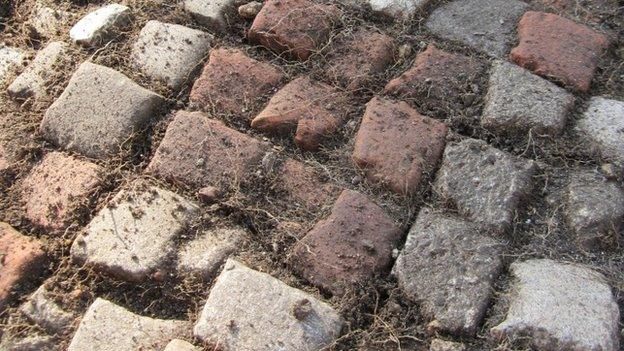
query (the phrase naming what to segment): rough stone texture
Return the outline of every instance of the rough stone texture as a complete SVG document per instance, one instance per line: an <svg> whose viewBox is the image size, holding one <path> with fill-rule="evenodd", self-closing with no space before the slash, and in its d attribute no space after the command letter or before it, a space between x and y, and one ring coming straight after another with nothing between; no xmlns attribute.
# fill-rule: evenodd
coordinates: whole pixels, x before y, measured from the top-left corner
<svg viewBox="0 0 624 351"><path fill-rule="evenodd" d="M427 325L430 330L474 336L479 329L491 298L492 285L502 269L502 245L481 232L478 227L462 219L449 215L435 213L428 209L423 209L409 232L406 243L393 268L393 273L397 278L400 287L409 298L416 302L420 302L425 315L433 320Z"/></svg>
<svg viewBox="0 0 624 351"><path fill-rule="evenodd" d="M82 233L75 239L71 249L72 258L84 264L95 267L123 279L131 281L145 281L154 271L163 267L174 248L173 240L184 230L197 210L197 205L170 191L136 182L133 189L122 190L94 217Z"/></svg>
<svg viewBox="0 0 624 351"><path fill-rule="evenodd" d="M372 29L364 28L362 29L357 29L352 32L345 32L338 38L330 51L326 56L329 66L326 72L330 78L350 90L355 90L371 81L377 75L381 74L389 64L393 63L395 46L393 38Z"/></svg>
<svg viewBox="0 0 624 351"><path fill-rule="evenodd" d="M244 134L227 127L220 121L212 119L200 112L177 111L174 119L169 125L164 137L146 171L176 182L181 182L189 186L200 187L209 185L223 188L234 185L243 180L253 172L256 166L260 161L266 148L266 144Z"/></svg>
<svg viewBox="0 0 624 351"><path fill-rule="evenodd" d="M374 12L378 13L401 20L410 20L416 12L420 10L430 2L430 0L367 0Z"/></svg>
<svg viewBox="0 0 624 351"><path fill-rule="evenodd" d="M135 314L113 303L98 297L92 304L84 315L67 351L82 351L86 350L95 351L124 350L162 350L173 337L182 337L188 335L191 325L185 321L156 319Z"/></svg>
<svg viewBox="0 0 624 351"><path fill-rule="evenodd" d="M246 232L242 229L238 228L215 228L205 232L199 237L189 242L183 246L179 254L178 271L187 274L195 275L206 279L210 278L226 260L229 256L237 251L244 242L247 236Z"/></svg>
<svg viewBox="0 0 624 351"><path fill-rule="evenodd" d="M462 214L486 228L495 232L505 231L510 225L521 200L527 196L532 189L532 177L537 167L533 161L519 158L490 146L483 141L471 139L466 139L458 143L447 145L442 163L434 185L436 192L454 203Z"/></svg>
<svg viewBox="0 0 624 351"><path fill-rule="evenodd" d="M289 57L300 60L306 60L310 55L318 50L327 40L334 24L339 19L341 11L335 6L314 3L307 0L268 0L256 17L248 33L248 38L252 41L260 44L278 53L282 53Z"/></svg>
<svg viewBox="0 0 624 351"><path fill-rule="evenodd" d="M192 344L186 341L178 339L174 339L173 341L172 339L164 350L165 351L201 351L200 348L196 347Z"/></svg>
<svg viewBox="0 0 624 351"><path fill-rule="evenodd" d="M418 191L420 184L430 173L434 172L444 149L447 126L441 122L421 115L404 102L397 102L384 98L375 97L366 104L366 110L356 138L353 158L358 167L362 168L366 173L367 178L371 181L385 183L395 192L399 194L408 194Z"/></svg>
<svg viewBox="0 0 624 351"><path fill-rule="evenodd" d="M62 67L68 60L68 45L63 42L56 41L48 44L45 48L38 52L32 63L12 82L8 88L8 92L11 97L18 99L25 99L31 97L36 100L40 100L48 96L47 89L57 78L58 68Z"/></svg>
<svg viewBox="0 0 624 351"><path fill-rule="evenodd" d="M43 6L41 1L37 6L37 8L33 15L25 24L30 31L40 38L48 38L62 35L62 30L69 24L73 16L73 14L69 12L44 6Z"/></svg>
<svg viewBox="0 0 624 351"><path fill-rule="evenodd" d="M0 43L0 86L4 86L7 82L8 78L19 71L25 59L25 57L21 50L14 48L6 46L4 43Z"/></svg>
<svg viewBox="0 0 624 351"><path fill-rule="evenodd" d="M80 207L88 204L89 195L96 191L103 181L103 168L90 162L77 159L59 152L51 152L44 157L40 164L34 167L21 186L21 199L25 203L26 217L36 224L48 230L54 231L63 230L78 214Z"/></svg>
<svg viewBox="0 0 624 351"><path fill-rule="evenodd" d="M110 4L89 13L74 25L70 31L70 38L76 43L86 46L98 46L114 38L117 34L117 30L129 25L131 16L130 9L126 6L118 4Z"/></svg>
<svg viewBox="0 0 624 351"><path fill-rule="evenodd" d="M259 13L263 6L263 3L258 1L252 1L250 2L242 5L238 7L238 13L240 17L247 19L254 19L258 13Z"/></svg>
<svg viewBox="0 0 624 351"><path fill-rule="evenodd" d="M163 82L173 89L178 89L189 79L191 74L199 65L210 49L211 36L204 32L176 24L163 23L152 19L143 27L133 48L133 60L135 65L145 74L149 77Z"/></svg>
<svg viewBox="0 0 624 351"><path fill-rule="evenodd" d="M75 318L73 314L63 310L61 307L47 296L47 292L44 285L38 288L20 308L20 312L24 314L28 319L40 326L50 333L61 333L71 326Z"/></svg>
<svg viewBox="0 0 624 351"><path fill-rule="evenodd" d="M190 103L205 111L213 109L220 113L229 113L237 116L252 109L259 100L273 91L284 77L283 73L271 64L258 61L249 57L240 50L219 48L211 51L209 60L199 78L194 83L190 96Z"/></svg>
<svg viewBox="0 0 624 351"><path fill-rule="evenodd" d="M567 116L574 103L574 96L558 86L543 79L516 65L502 61L496 61L493 65L490 76L488 92L485 99L485 106L481 120L482 126L498 134L509 134L534 132L539 134L558 135L562 132L566 122Z"/></svg>
<svg viewBox="0 0 624 351"><path fill-rule="evenodd" d="M313 284L336 295L341 295L348 289L356 288L361 283L378 274L384 273L391 263L391 253L401 238L401 231L382 209L362 194L349 190L344 190L336 201L329 216L316 224L304 238L297 243L293 249L291 260L294 270Z"/></svg>
<svg viewBox="0 0 624 351"><path fill-rule="evenodd" d="M302 291L291 287L265 273L257 272L233 260L227 260L224 269L213 286L200 317L194 329L195 336L225 351L242 350L257 350L308 351L319 350L328 345L340 335L343 321L339 314L329 305Z"/></svg>
<svg viewBox="0 0 624 351"><path fill-rule="evenodd" d="M518 25L519 44L511 52L510 58L514 62L530 70L539 75L551 78L580 91L588 92L599 58L609 45L608 39L603 35L586 26L578 24L568 19L553 14L530 11L523 16Z"/></svg>
<svg viewBox="0 0 624 351"><path fill-rule="evenodd" d="M229 21L228 14L233 11L236 3L236 0L184 0L183 5L184 9L188 12L191 13L194 19L201 24L216 30L223 30Z"/></svg>
<svg viewBox="0 0 624 351"><path fill-rule="evenodd" d="M164 101L161 96L141 87L122 74L110 68L87 62L81 64L70 80L67 87L58 99L47 110L41 124L41 132L47 140L55 144L89 157L105 158L118 152L125 147L129 138L151 118Z"/></svg>
<svg viewBox="0 0 624 351"><path fill-rule="evenodd" d="M270 100L267 106L251 122L251 127L265 132L277 134L288 134L295 130L295 143L304 150L313 151L318 149L324 140L338 129L344 117L347 103L347 99L345 95L329 85L313 80L307 76L303 76L292 81L277 92Z"/></svg>
<svg viewBox="0 0 624 351"><path fill-rule="evenodd" d="M53 338L49 336L38 335L34 335L21 338L9 338L5 337L0 344L0 350L7 351L60 351L61 349L58 345L58 341Z"/></svg>
<svg viewBox="0 0 624 351"><path fill-rule="evenodd" d="M289 158L284 163L280 169L276 185L287 192L290 206L297 204L311 210L319 210L330 203L338 196L339 188L334 184L323 178L317 174L314 168L303 163Z"/></svg>
<svg viewBox="0 0 624 351"><path fill-rule="evenodd" d="M430 346L429 351L464 351L466 350L465 346L461 343L454 342L442 340L443 339L433 339L431 342Z"/></svg>
<svg viewBox="0 0 624 351"><path fill-rule="evenodd" d="M617 303L603 275L585 267L572 264L560 263L546 259L534 259L522 262L516 262L511 265L511 272L515 279L511 290L511 304L505 321L493 328L491 332L495 337L516 340L524 339L537 349L550 351L559 350L590 351L594 350L611 351L619 350L619 311Z"/></svg>
<svg viewBox="0 0 624 351"><path fill-rule="evenodd" d="M21 282L42 270L45 259L45 254L43 250L43 245L36 239L22 235L9 225L0 221L0 312L2 310L11 293Z"/></svg>
<svg viewBox="0 0 624 351"><path fill-rule="evenodd" d="M591 249L603 238L611 234L619 232L620 225L624 216L624 191L618 186L616 182L608 181L601 175L595 172L585 171L572 173L568 184L566 188L564 204L564 216L570 229L574 231L577 241L582 247Z"/></svg>
<svg viewBox="0 0 624 351"><path fill-rule="evenodd" d="M515 30L517 22L528 7L526 3L516 0L456 0L436 9L430 16L426 23L426 27L436 35L446 39L456 41L484 52L490 56L502 58L507 54L511 46L515 41Z"/></svg>
<svg viewBox="0 0 624 351"><path fill-rule="evenodd" d="M581 23L588 22L603 24L608 21L609 16L616 14L621 10L618 0L602 0L584 1L580 2L577 0L530 0L529 3L536 5L535 7L549 10L548 12L558 13L568 18L575 19L581 22Z"/></svg>
<svg viewBox="0 0 624 351"><path fill-rule="evenodd" d="M475 95L470 86L485 72L485 66L476 59L458 54L445 52L439 49L433 44L429 44L426 50L417 56L410 69L390 81L385 88L385 92L396 96L402 100L413 101L427 110L441 111L450 114L470 106L472 102L468 104L463 96L467 94Z"/></svg>
<svg viewBox="0 0 624 351"><path fill-rule="evenodd" d="M578 121L576 129L582 139L589 143L591 147L595 151L600 153L603 158L622 164L624 163L624 136L621 131L624 129L624 101L612 100L601 97L594 97L590 100L588 108L584 114L582 119Z"/></svg>

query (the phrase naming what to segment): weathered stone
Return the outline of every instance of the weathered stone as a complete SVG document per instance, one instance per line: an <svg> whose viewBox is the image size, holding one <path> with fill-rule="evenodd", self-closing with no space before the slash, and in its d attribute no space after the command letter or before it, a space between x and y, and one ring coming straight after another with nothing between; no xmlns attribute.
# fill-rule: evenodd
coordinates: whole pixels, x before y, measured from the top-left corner
<svg viewBox="0 0 624 351"><path fill-rule="evenodd" d="M38 288L20 308L20 311L30 320L51 333L61 333L69 327L73 322L75 318L72 314L64 310L56 303L47 296L47 292L44 285Z"/></svg>
<svg viewBox="0 0 624 351"><path fill-rule="evenodd" d="M58 9L55 9L45 6L40 1L34 14L25 24L30 31L40 38L49 38L61 35L64 27L68 26L73 16L72 13Z"/></svg>
<svg viewBox="0 0 624 351"><path fill-rule="evenodd" d="M70 31L70 37L75 43L86 46L98 46L110 40L117 34L117 30L126 26L130 23L130 8L119 4L110 4L89 13L74 25Z"/></svg>
<svg viewBox="0 0 624 351"><path fill-rule="evenodd" d="M336 201L329 216L318 222L308 234L294 246L291 258L293 268L308 281L317 286L336 295L341 295L348 289L355 289L360 284L376 275L384 273L391 263L391 253L401 238L401 231L384 211L365 196L350 190L344 190Z"/></svg>
<svg viewBox="0 0 624 351"><path fill-rule="evenodd" d="M330 200L332 203L338 195L339 189L336 185L321 178L315 171L315 169L301 162L289 158L284 163L280 169L276 184L281 188L287 191L289 205L297 204L312 210L318 210L329 204Z"/></svg>
<svg viewBox="0 0 624 351"><path fill-rule="evenodd" d="M260 44L276 52L298 60L305 60L326 42L333 26L338 20L341 12L336 6L314 3L307 0L268 0L256 17L248 33L248 38L252 41Z"/></svg>
<svg viewBox="0 0 624 351"><path fill-rule="evenodd" d="M256 103L273 91L284 77L283 73L275 67L268 63L258 61L249 57L240 50L219 48L211 51L209 60L199 78L194 83L190 96L191 104L205 111L209 111L213 109L219 113L223 112L237 116L252 109Z"/></svg>
<svg viewBox="0 0 624 351"><path fill-rule="evenodd" d="M578 172L571 174L566 190L564 208L564 215L568 225L575 232L576 240L582 247L592 249L602 238L618 232L624 215L624 191L618 186L616 182L608 181L598 173L588 171L586 172Z"/></svg>
<svg viewBox="0 0 624 351"><path fill-rule="evenodd" d="M81 64L70 80L67 87L58 99L47 110L41 124L41 131L45 138L55 144L89 157L105 158L127 147L127 142L154 114L164 101L161 96L141 87L122 74L110 68L86 62Z"/></svg>
<svg viewBox="0 0 624 351"><path fill-rule="evenodd" d="M207 204L211 204L216 202L218 201L220 196L221 196L221 191L217 188L212 186L208 186L208 187L201 188L198 192L198 197L200 201Z"/></svg>
<svg viewBox="0 0 624 351"><path fill-rule="evenodd" d="M31 278L33 274L37 274L44 269L45 254L43 250L43 245L36 239L22 235L9 225L0 221L0 312L12 292L16 288L25 280Z"/></svg>
<svg viewBox="0 0 624 351"><path fill-rule="evenodd" d="M170 191L136 182L133 189L122 190L94 217L86 228L75 240L71 248L72 258L86 265L93 266L117 277L131 281L145 281L156 269L162 269L174 249L174 240L185 228L198 208L195 204Z"/></svg>
<svg viewBox="0 0 624 351"><path fill-rule="evenodd" d="M603 35L586 26L574 22L570 20L553 14L530 11L523 16L518 25L519 44L511 52L511 60L539 75L551 78L580 91L588 92L599 58L609 45L608 39Z"/></svg>
<svg viewBox="0 0 624 351"><path fill-rule="evenodd" d="M533 161L519 158L490 146L483 141L472 139L466 139L458 143L447 145L442 163L434 186L438 194L451 201L463 215L480 224L485 228L497 232L502 232L509 228L522 199L527 197L532 189L532 178L537 168Z"/></svg>
<svg viewBox="0 0 624 351"><path fill-rule="evenodd" d="M426 22L426 27L436 35L446 39L456 41L482 51L491 56L501 58L507 54L511 46L515 41L515 28L518 21L528 7L526 3L516 0L456 0L435 9Z"/></svg>
<svg viewBox="0 0 624 351"><path fill-rule="evenodd" d="M12 82L8 88L8 92L11 97L18 99L25 99L31 97L36 100L40 100L48 96L47 90L57 77L56 74L61 66L68 61L68 45L63 42L56 41L48 44L45 48L38 52L32 63Z"/></svg>
<svg viewBox="0 0 624 351"><path fill-rule="evenodd" d="M511 289L511 301L506 320L491 330L493 337L515 340L522 340L539 350L549 351L562 350L589 351L619 351L619 312L618 305L603 275L583 266L566 263L560 263L546 259L534 259L522 262L516 262L511 265L511 272L515 279Z"/></svg>
<svg viewBox="0 0 624 351"><path fill-rule="evenodd" d="M431 342L430 346L429 351L464 351L466 350L465 346L461 343L453 342L440 339L433 339Z"/></svg>
<svg viewBox="0 0 624 351"><path fill-rule="evenodd" d="M440 111L447 114L451 114L470 106L472 104L466 104L462 98L467 94L475 94L470 88L485 71L485 66L476 59L458 54L445 52L439 49L433 44L429 44L426 50L418 55L414 61L411 68L396 78L392 79L385 87L385 92L396 96L402 100L415 103L427 110Z"/></svg>
<svg viewBox="0 0 624 351"><path fill-rule="evenodd" d="M502 269L502 245L481 232L478 227L467 221L450 215L435 213L428 209L423 209L409 232L406 243L393 268L393 273L397 278L400 287L411 300L422 303L423 313L433 320L427 326L433 331L437 331L474 336L479 328L491 298L492 285Z"/></svg>
<svg viewBox="0 0 624 351"><path fill-rule="evenodd" d="M22 51L15 48L10 47L0 42L0 86L4 86L8 81L7 79L18 72L25 60L25 56Z"/></svg>
<svg viewBox="0 0 624 351"><path fill-rule="evenodd" d="M496 61L493 65L490 76L488 93L485 99L485 106L481 120L482 126L499 134L523 133L534 132L540 134L559 135L565 126L567 116L574 103L574 97L563 89L539 77L520 67L505 61Z"/></svg>
<svg viewBox="0 0 624 351"><path fill-rule="evenodd" d="M336 43L326 57L329 64L327 74L330 78L344 86L349 90L354 90L369 82L377 75L383 72L387 66L393 62L394 56L394 42L392 38L371 29L358 29L349 33L344 33L336 40Z"/></svg>
<svg viewBox="0 0 624 351"><path fill-rule="evenodd" d="M152 173L170 180L183 183L189 186L198 187L209 185L223 189L234 185L248 177L260 162L266 148L266 144L244 134L227 127L220 121L212 119L200 112L177 111L174 119L169 125L164 138L147 168L147 172Z"/></svg>
<svg viewBox="0 0 624 351"><path fill-rule="evenodd" d="M0 350L7 351L61 351L57 340L50 336L37 335L33 335L22 338L4 337L0 346Z"/></svg>
<svg viewBox="0 0 624 351"><path fill-rule="evenodd" d="M189 80L191 74L197 67L210 50L211 36L204 32L176 24L163 23L152 19L143 27L133 48L133 60L135 65L145 74L149 77L163 82L173 89L179 89L182 84Z"/></svg>
<svg viewBox="0 0 624 351"><path fill-rule="evenodd" d="M386 183L393 191L399 194L407 194L417 192L421 182L434 171L444 150L447 127L441 122L421 115L404 102L397 102L384 98L375 97L366 104L366 110L356 138L353 158L356 164L365 171L368 179L374 182Z"/></svg>
<svg viewBox="0 0 624 351"><path fill-rule="evenodd" d="M215 228L205 232L199 237L189 242L184 246L179 254L178 271L184 274L188 274L198 276L207 279L213 275L228 257L236 252L244 242L247 236L246 232L242 229L236 228Z"/></svg>
<svg viewBox="0 0 624 351"><path fill-rule="evenodd" d="M192 344L186 341L178 339L174 339L173 341L172 339L164 350L165 351L201 351L200 348L196 347Z"/></svg>
<svg viewBox="0 0 624 351"><path fill-rule="evenodd" d="M190 13L196 21L203 25L216 30L223 30L229 21L229 13L234 11L236 0L184 0L183 5L185 10Z"/></svg>
<svg viewBox="0 0 624 351"><path fill-rule="evenodd" d="M245 19L254 19L263 7L263 3L258 1L252 1L250 2L242 5L238 7L238 12L239 16Z"/></svg>
<svg viewBox="0 0 624 351"><path fill-rule="evenodd" d="M92 304L84 315L67 351L81 351L88 350L97 351L120 350L162 350L173 337L183 337L188 335L191 325L185 321L158 319L137 315L120 306L101 298L97 298Z"/></svg>
<svg viewBox="0 0 624 351"><path fill-rule="evenodd" d="M277 92L270 100L267 106L251 122L251 127L265 132L279 134L288 134L295 130L295 143L304 150L312 151L318 149L323 141L338 129L344 117L347 99L343 93L326 84L313 80L307 76L303 76L292 81Z"/></svg>
<svg viewBox="0 0 624 351"><path fill-rule="evenodd" d="M228 260L223 271L217 279L211 290L201 315L194 329L195 336L225 351L242 350L259 350L308 351L319 350L327 346L340 335L343 319L332 307L309 294L289 286L267 274L255 271L233 260Z"/></svg>
<svg viewBox="0 0 624 351"><path fill-rule="evenodd" d="M624 136L621 132L624 128L624 101L612 100L601 97L593 97L590 101L587 109L583 116L577 123L576 129L582 139L587 142L594 151L599 152L602 157L610 161L620 164L624 164Z"/></svg>
<svg viewBox="0 0 624 351"><path fill-rule="evenodd" d="M374 12L378 13L401 20L408 20L412 18L414 14L428 4L430 0L367 0Z"/></svg>

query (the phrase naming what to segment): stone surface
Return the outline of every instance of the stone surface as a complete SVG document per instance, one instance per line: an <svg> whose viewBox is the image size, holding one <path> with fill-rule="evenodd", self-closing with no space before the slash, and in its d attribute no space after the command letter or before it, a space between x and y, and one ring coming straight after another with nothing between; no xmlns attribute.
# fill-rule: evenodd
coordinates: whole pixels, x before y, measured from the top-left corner
<svg viewBox="0 0 624 351"><path fill-rule="evenodd" d="M228 113L238 116L242 113L252 110L259 100L273 92L284 76L282 72L269 63L258 61L249 57L241 50L220 48L211 51L209 60L200 76L194 83L190 96L191 104L205 111L214 110L219 113Z"/></svg>
<svg viewBox="0 0 624 351"><path fill-rule="evenodd" d="M321 177L314 168L303 163L289 158L287 159L279 170L276 184L281 189L286 190L289 205L300 205L307 209L314 210L318 210L327 205L331 205L339 193L339 189L336 185Z"/></svg>
<svg viewBox="0 0 624 351"><path fill-rule="evenodd" d="M216 186L222 189L238 184L251 174L262 158L267 145L244 134L227 127L220 121L212 119L200 112L177 111L174 119L169 125L164 138L147 168L147 172L152 173L172 181L179 182L194 187L200 187L209 185Z"/></svg>
<svg viewBox="0 0 624 351"><path fill-rule="evenodd" d="M326 72L330 78L350 90L355 90L369 82L377 75L381 74L394 60L394 54L395 48L394 41L391 37L369 28L357 29L351 32L343 32L326 56L329 66Z"/></svg>
<svg viewBox="0 0 624 351"><path fill-rule="evenodd" d="M583 266L565 263L561 263L546 259L534 259L521 262L516 262L511 265L511 272L514 277L514 282L511 289L511 301L506 320L491 330L494 337L515 340L523 339L537 349L550 351L561 350L589 351L593 350L614 351L619 350L619 312L618 305L603 275Z"/></svg>
<svg viewBox="0 0 624 351"><path fill-rule="evenodd" d="M291 258L291 263L295 271L313 284L336 295L341 295L349 289L355 289L360 284L376 275L384 273L391 263L391 254L401 237L401 231L394 222L383 210L364 195L350 190L344 190L336 201L329 216L319 222L294 246Z"/></svg>
<svg viewBox="0 0 624 351"><path fill-rule="evenodd" d="M378 13L401 20L410 20L416 12L424 8L431 0L367 0L374 12Z"/></svg>
<svg viewBox="0 0 624 351"><path fill-rule="evenodd" d="M252 1L250 2L242 5L238 7L238 13L242 18L249 19L254 19L263 7L263 3L258 1Z"/></svg>
<svg viewBox="0 0 624 351"><path fill-rule="evenodd" d="M309 294L289 286L267 274L252 270L233 260L228 260L223 271L217 279L211 290L201 315L194 329L194 336L225 351L236 350L260 350L307 351L320 350L329 344L340 335L343 319L332 307Z"/></svg>
<svg viewBox="0 0 624 351"><path fill-rule="evenodd" d="M237 251L245 241L247 236L246 232L242 229L238 228L215 228L206 231L200 236L192 240L182 247L178 257L178 271L184 274L188 274L208 279L215 274L226 259Z"/></svg>
<svg viewBox="0 0 624 351"><path fill-rule="evenodd" d="M37 335L33 335L31 336L27 336L23 338L3 338L2 343L0 343L0 349L4 351L60 351L61 349L58 345L58 341L53 338L49 336Z"/></svg>
<svg viewBox="0 0 624 351"><path fill-rule="evenodd" d="M534 161L522 159L488 145L483 141L472 139L466 139L451 145L447 145L442 164L438 172L434 187L436 192L453 203L463 215L480 224L486 229L496 232L502 232L509 228L522 199L526 198L532 189L532 177L537 169Z"/></svg>
<svg viewBox="0 0 624 351"><path fill-rule="evenodd" d="M68 62L68 45L63 42L56 41L50 43L40 51L32 62L8 87L8 92L11 97L18 99L25 99L31 97L36 100L40 100L46 97L48 88L58 79L59 67L66 68L65 64Z"/></svg>
<svg viewBox="0 0 624 351"><path fill-rule="evenodd" d="M85 61L73 75L63 93L47 110L41 124L41 132L47 140L57 145L93 158L105 158L117 153L127 147L127 142L135 132L147 123L164 101L161 96L141 87L122 74L109 68Z"/></svg>
<svg viewBox="0 0 624 351"><path fill-rule="evenodd" d="M198 209L197 205L172 192L153 186L148 186L139 182L134 184L133 188L122 190L95 216L84 230L74 241L71 248L71 257L80 263L95 267L119 278L131 281L146 281L150 274L163 267L174 249L173 241L186 227Z"/></svg>
<svg viewBox="0 0 624 351"><path fill-rule="evenodd" d="M211 37L208 33L176 24L164 23L155 20L151 20L143 27L133 48L132 58L135 64L143 73L149 77L163 82L168 86L174 89L178 89L189 80L191 74L199 65L210 49Z"/></svg>
<svg viewBox="0 0 624 351"><path fill-rule="evenodd" d="M336 6L314 3L307 0L268 0L256 17L248 33L249 40L264 46L276 52L298 60L306 60L310 55L318 50L327 40L334 24L339 18L341 12Z"/></svg>
<svg viewBox="0 0 624 351"><path fill-rule="evenodd" d="M403 292L414 302L420 302L423 313L432 320L427 327L432 331L474 336L477 332L490 302L494 282L502 269L502 245L482 232L470 222L453 216L434 212L426 208L421 210L415 223L410 230L404 247L395 264L393 271Z"/></svg>
<svg viewBox="0 0 624 351"><path fill-rule="evenodd" d="M20 312L24 314L28 319L40 326L50 333L61 333L71 326L75 318L73 314L63 310L58 304L48 297L48 293L43 285L31 295L25 303L20 306Z"/></svg>
<svg viewBox="0 0 624 351"><path fill-rule="evenodd" d="M426 22L426 27L437 36L464 44L494 57L502 58L507 54L511 46L515 41L515 30L517 22L528 7L526 3L516 0L456 0L435 9Z"/></svg>
<svg viewBox="0 0 624 351"><path fill-rule="evenodd" d="M404 102L397 102L384 98L375 97L366 104L366 110L355 140L353 158L357 166L363 169L370 181L383 183L399 194L409 194L418 191L422 181L434 172L444 149L447 126L441 122L421 115Z"/></svg>
<svg viewBox="0 0 624 351"><path fill-rule="evenodd" d="M204 203L209 204L214 203L218 201L221 195L221 191L217 188L212 186L209 186L199 189L197 195L199 200Z"/></svg>
<svg viewBox="0 0 624 351"><path fill-rule="evenodd" d="M0 43L0 87L9 82L6 80L19 71L25 59L25 55L19 49L7 46L3 43Z"/></svg>
<svg viewBox="0 0 624 351"><path fill-rule="evenodd" d="M418 55L414 61L411 68L389 82L386 86L384 91L405 101L414 102L425 109L443 112L449 115L468 107L473 103L467 104L463 98L466 94L473 95L472 86L485 70L485 66L476 59L458 54L445 52L439 49L433 44L429 44L426 50Z"/></svg>
<svg viewBox="0 0 624 351"><path fill-rule="evenodd" d="M129 7L118 4L110 4L89 13L75 24L70 31L70 38L76 43L86 46L99 46L112 39L117 35L118 30L130 24L131 12Z"/></svg>
<svg viewBox="0 0 624 351"><path fill-rule="evenodd" d="M508 135L518 133L525 134L530 131L538 134L559 135L565 126L567 116L574 104L574 96L565 90L546 80L537 76L522 68L505 61L495 61L490 74L489 87L485 100L485 105L481 120L482 126L495 133Z"/></svg>
<svg viewBox="0 0 624 351"><path fill-rule="evenodd" d="M565 193L564 201L564 216L569 227L574 233L577 241L583 248L592 249L601 239L619 232L620 225L624 216L624 192L614 181L608 181L600 174L590 171L571 173Z"/></svg>
<svg viewBox="0 0 624 351"><path fill-rule="evenodd" d="M35 11L31 18L25 23L28 29L38 37L45 38L60 36L64 27L68 26L73 16L72 13L58 9L56 9L42 5L40 1Z"/></svg>
<svg viewBox="0 0 624 351"><path fill-rule="evenodd" d="M621 131L624 130L624 101L612 100L601 97L594 97L589 101L589 105L583 116L577 123L576 129L582 140L586 141L592 149L606 159L619 164L624 164L624 136Z"/></svg>
<svg viewBox="0 0 624 351"><path fill-rule="evenodd" d="M188 335L191 325L185 321L158 319L137 315L120 306L101 298L97 298L88 309L83 317L67 351L82 351L86 350L95 351L124 350L162 350L173 337L182 337Z"/></svg>
<svg viewBox="0 0 624 351"><path fill-rule="evenodd" d="M24 236L6 223L0 222L0 312L2 310L11 293L24 281L29 278L34 274L39 274L44 268L45 255L42 243L31 237Z"/></svg>
<svg viewBox="0 0 624 351"><path fill-rule="evenodd" d="M35 224L51 231L57 231L62 230L76 218L82 207L86 207L89 203L89 196L97 190L103 182L104 175L103 168L95 164L68 156L60 152L52 152L44 156L41 162L31 170L30 174L25 179L21 187L21 199L25 203L26 217Z"/></svg>
<svg viewBox="0 0 624 351"><path fill-rule="evenodd" d="M346 111L347 99L343 93L324 83L312 80L309 76L303 76L292 81L282 88L272 97L267 105L251 122L252 127L267 133L280 134L289 134L295 131L294 141L303 150L312 151L317 150L325 139L335 132L341 124Z"/></svg>
<svg viewBox="0 0 624 351"><path fill-rule="evenodd" d="M574 22L568 19L553 14L531 11L524 14L518 25L519 44L511 52L510 58L514 62L542 76L548 77L580 91L588 92L599 59L609 44L608 39L603 35L586 26Z"/></svg>
<svg viewBox="0 0 624 351"><path fill-rule="evenodd" d="M195 20L201 24L216 30L223 30L228 23L230 18L229 17L230 13L234 10L236 1L232 0L183 0L183 6L186 11L192 14Z"/></svg>
<svg viewBox="0 0 624 351"><path fill-rule="evenodd" d="M173 341L172 339L164 350L165 351L200 351L200 348L196 347L192 344L186 341L178 339L174 339Z"/></svg>
<svg viewBox="0 0 624 351"><path fill-rule="evenodd" d="M440 339L433 339L430 344L430 346L429 351L464 351L466 350L465 346L461 343L453 342Z"/></svg>

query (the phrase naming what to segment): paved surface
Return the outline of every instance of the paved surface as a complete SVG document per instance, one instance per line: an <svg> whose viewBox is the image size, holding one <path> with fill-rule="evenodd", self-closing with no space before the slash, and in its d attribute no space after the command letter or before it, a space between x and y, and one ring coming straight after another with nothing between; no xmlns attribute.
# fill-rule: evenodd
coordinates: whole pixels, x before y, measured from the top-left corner
<svg viewBox="0 0 624 351"><path fill-rule="evenodd" d="M0 4L0 87L0 350L198 350L532 350L618 351L621 343L620 311L624 282L621 254L624 213L623 167L624 163L624 7L615 0L580 2L572 0L371 0L359 2L300 0L235 1L223 0L69 2L26 0Z"/></svg>

